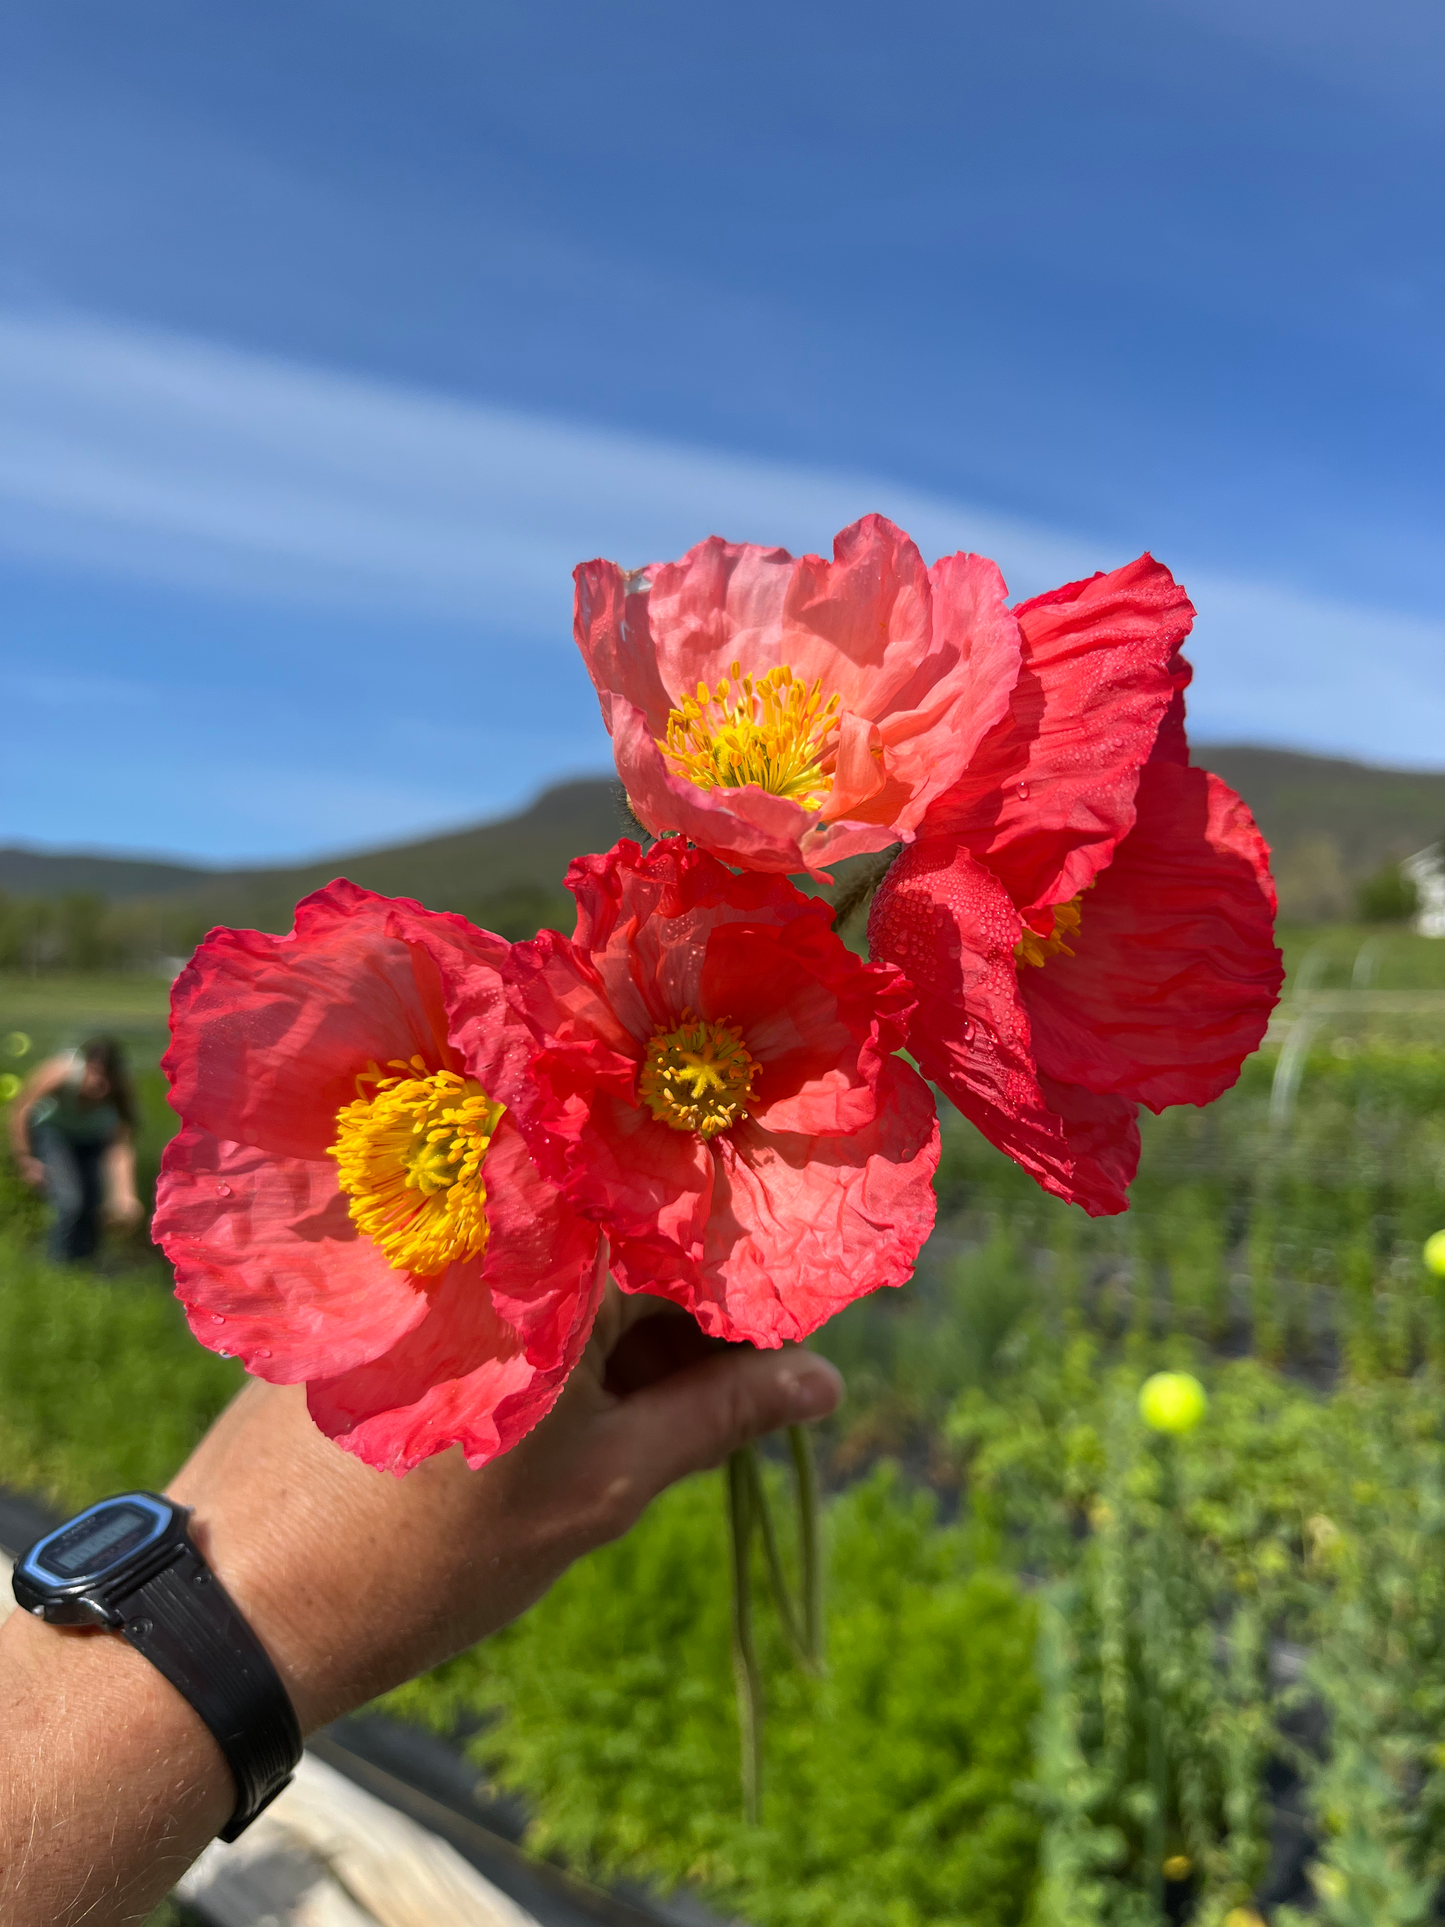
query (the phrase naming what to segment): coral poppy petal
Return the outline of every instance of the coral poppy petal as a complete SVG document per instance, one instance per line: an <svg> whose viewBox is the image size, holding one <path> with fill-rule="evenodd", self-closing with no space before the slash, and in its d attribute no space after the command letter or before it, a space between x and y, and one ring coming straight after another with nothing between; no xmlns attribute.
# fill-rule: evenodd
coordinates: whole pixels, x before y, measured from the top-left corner
<svg viewBox="0 0 1445 1927"><path fill-rule="evenodd" d="M1021 604L1015 611L1024 642L1023 665L1006 715L987 735L959 781L932 805L919 830L920 838L955 834L1002 879L1026 920L1039 907L1069 899L1091 882L1134 822L1134 790L1188 671L1177 651L1193 620L1193 606L1167 570L1147 554L1125 567Z"/></svg>
<svg viewBox="0 0 1445 1927"><path fill-rule="evenodd" d="M196 1337L209 1348L236 1355L255 1376L287 1383L354 1366L385 1351L427 1316L427 1285L390 1266L378 1248L355 1230L331 1160L291 1160L217 1138L188 1123L165 1148L153 1232L174 1266L177 1291Z"/></svg>
<svg viewBox="0 0 1445 1927"><path fill-rule="evenodd" d="M695 1134L660 1125L648 1110L597 1092L567 1169L563 1187L577 1210L607 1228L613 1247L613 1270L619 1284L628 1291L666 1290L666 1281L697 1260L713 1200L714 1164L707 1148Z"/></svg>
<svg viewBox="0 0 1445 1927"><path fill-rule="evenodd" d="M600 1238L595 1226L575 1216L556 1187L541 1177L515 1124L503 1117L483 1162L490 1238L483 1256L482 1281L499 1313L520 1336L531 1362L548 1367L568 1355L573 1345L580 1304L585 1297Z"/></svg>
<svg viewBox="0 0 1445 1927"><path fill-rule="evenodd" d="M574 636L595 687L607 729L613 731L612 703L617 696L638 708L651 723L653 735L663 733L672 701L661 677L649 627L650 585L645 571L627 573L612 562L599 559L579 565L574 571Z"/></svg>
<svg viewBox="0 0 1445 1927"><path fill-rule="evenodd" d="M442 1277L427 1318L384 1356L345 1373L308 1384L308 1406L316 1425L345 1449L376 1468L401 1474L447 1446L459 1445L474 1470L510 1449L551 1409L589 1338L605 1279L594 1236L583 1279L573 1275L561 1345L550 1347L540 1362L501 1312L485 1282L494 1259L491 1245L484 1264L455 1265ZM516 1269L524 1254L507 1254L505 1233L498 1226L496 1259Z"/></svg>
<svg viewBox="0 0 1445 1927"><path fill-rule="evenodd" d="M906 1283L936 1215L932 1181L939 1157L939 1132L932 1094L911 1066L890 1058L881 1075L883 1103L874 1122L845 1137L820 1137L769 1132L749 1120L718 1142L714 1204L701 1263L687 1290L668 1293L688 1308L708 1335L769 1347L804 1338L849 1302L878 1288Z"/></svg>
<svg viewBox="0 0 1445 1927"><path fill-rule="evenodd" d="M758 1066L752 1115L769 1130L821 1134L851 1131L872 1120L878 1110L877 1080L882 1057L903 1045L912 995L904 978L886 965L864 965L836 941L823 908L815 915L797 917L781 928L751 924L725 924L710 932L700 986L700 1012L739 1027Z"/></svg>
<svg viewBox="0 0 1445 1927"><path fill-rule="evenodd" d="M1059 1194L1084 1207L1090 1216L1116 1215L1128 1209L1128 1188L1136 1173L1141 1148L1136 1105L1117 1095L1100 1095L1041 1074L1038 1082L1051 1111L1062 1125L1071 1161L1071 1172L1067 1189Z"/></svg>
<svg viewBox="0 0 1445 1927"><path fill-rule="evenodd" d="M788 551L709 538L678 560L648 567L647 618L660 681L668 695L668 708L694 693L700 681L710 689L731 676L732 661L744 657L754 675L783 659L776 653L796 564ZM664 733L668 713L646 712L655 736Z"/></svg>
<svg viewBox="0 0 1445 1927"><path fill-rule="evenodd" d="M1049 1075L1099 1093L1115 1093L1158 1110L1177 1103L1207 1104L1234 1083L1244 1058L1258 1047L1278 995L1283 969L1273 938L1274 895L1266 847L1244 803L1218 777L1161 759L1146 767L1137 793L1137 823L1082 904L1083 920L1072 957L1059 957L1023 974L1038 1063Z"/></svg>
<svg viewBox="0 0 1445 1927"><path fill-rule="evenodd" d="M446 1008L432 947L450 946L473 974L473 995L500 1012L504 995L496 969L509 947L457 917L438 915L405 900L388 900L339 880L299 903L293 932L284 937L224 928L211 933L178 979L172 994L172 1045L162 1063L173 1084L172 1105L185 1119L231 1141L258 1144L280 1157L319 1159L334 1140L337 1111L356 1096L355 1076L369 1064L420 1055L433 1070L459 1062L448 1043Z"/></svg>
<svg viewBox="0 0 1445 1927"><path fill-rule="evenodd" d="M901 854L875 898L869 924L870 952L905 971L919 996L910 1027L910 1047L923 1072L987 1138L1056 1194L1071 1197L1072 1163L1061 1124L1049 1108L1035 1073L1028 1015L1020 996L1014 950L1023 928L1002 884L960 844L941 838L912 845Z"/></svg>

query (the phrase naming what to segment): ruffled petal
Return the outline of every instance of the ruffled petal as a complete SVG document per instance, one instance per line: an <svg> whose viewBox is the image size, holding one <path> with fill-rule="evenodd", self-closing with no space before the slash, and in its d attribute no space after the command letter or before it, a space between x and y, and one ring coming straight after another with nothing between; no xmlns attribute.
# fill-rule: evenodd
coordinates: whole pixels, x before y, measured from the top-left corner
<svg viewBox="0 0 1445 1927"><path fill-rule="evenodd" d="M579 1320L589 1328L594 1307L588 1308L599 1238L596 1227L575 1215L557 1188L540 1174L516 1125L504 1116L484 1160L489 1238L482 1260L482 1281L499 1313L520 1337L528 1358L536 1367L549 1369L573 1356Z"/></svg>
<svg viewBox="0 0 1445 1927"><path fill-rule="evenodd" d="M1038 1064L1052 1076L1098 1093L1114 1093L1157 1110L1175 1103L1207 1104L1235 1082L1243 1061L1260 1043L1282 981L1282 961L1273 939L1274 892L1265 844L1246 806L1218 777L1163 759L1149 763L1139 783L1136 824L1081 905L1083 921L1071 957L1059 956L1022 974Z"/></svg>
<svg viewBox="0 0 1445 1927"><path fill-rule="evenodd" d="M584 1279L573 1278L565 1298L568 1320L561 1344L539 1362L502 1313L485 1280L456 1265L443 1277L426 1320L382 1357L343 1374L308 1384L308 1407L317 1426L343 1448L378 1469L400 1475L448 1446L459 1445L473 1470L512 1448L552 1407L587 1343L605 1282L605 1257L594 1236Z"/></svg>
<svg viewBox="0 0 1445 1927"><path fill-rule="evenodd" d="M636 844L624 839L605 855L579 858L568 868L567 885L578 901L578 923L572 947L577 969L594 980L615 1020L638 1046L645 1046L656 1028L676 1024L685 1010L703 1008L702 977L712 933L729 924L758 923L780 928L796 921L826 929L831 912L819 899L806 897L782 876L754 872L732 873L702 849L688 849L680 839L668 838L643 855Z"/></svg>
<svg viewBox="0 0 1445 1927"><path fill-rule="evenodd" d="M392 1268L375 1245L355 1230L331 1160L279 1159L256 1148L222 1140L188 1123L165 1148L152 1232L175 1268L176 1288L196 1337L207 1347L238 1356L252 1374L276 1382L294 1382L359 1364L382 1353L427 1317L429 1281Z"/></svg>
<svg viewBox="0 0 1445 1927"><path fill-rule="evenodd" d="M1015 612L1023 638L1023 665L1005 717L985 737L960 780L931 806L919 830L920 837L955 835L1002 879L1024 919L1087 888L1132 826L1138 777L1189 673L1177 650L1194 617L1188 598L1166 569L1146 555L1125 567L1021 604Z"/></svg>
<svg viewBox="0 0 1445 1927"><path fill-rule="evenodd" d="M1042 1085L1034 1057L1030 1020L1021 994L1015 952L1023 927L1002 883L957 841L939 839L916 843L901 854L875 898L869 925L870 952L897 965L910 979L919 998L911 1020L910 1046L923 1072L990 1141L1032 1175L1043 1188L1094 1213L1124 1210L1127 1202L1097 1166L1095 1142L1073 1144L1066 1123Z"/></svg>
<svg viewBox="0 0 1445 1927"><path fill-rule="evenodd" d="M605 726L614 733L613 703L618 697L635 707L652 726L652 734L662 734L673 702L664 684L649 626L650 585L646 571L625 572L612 562L599 559L579 565L574 571L574 636L598 695Z"/></svg>
<svg viewBox="0 0 1445 1927"><path fill-rule="evenodd" d="M907 683L889 690L886 708L878 692L870 692L868 749L876 764L876 775L867 782L844 761L847 749L858 762L859 746L847 743L847 725L853 720L861 736L862 721L845 714L834 787L815 826L802 838L802 849L816 865L884 846L858 836L853 826L862 822L890 827L893 841L912 839L933 802L958 780L988 731L1004 717L1021 668L1021 636L1017 620L1007 606L1005 583L996 565L985 558L963 552L937 561L931 571L933 627L929 648Z"/></svg>
<svg viewBox="0 0 1445 1927"><path fill-rule="evenodd" d="M434 951L450 951L476 1013L504 1021L506 1009L501 976L509 946L458 917L428 912L410 901L385 899L339 880L298 904L294 931L283 937L225 928L211 932L179 977L172 993L172 1044L162 1063L173 1086L170 1102L185 1120L232 1142L256 1144L283 1158L317 1159L335 1139L336 1112L356 1096L356 1076L371 1064L420 1055L431 1069L462 1067L449 1039L446 1003ZM520 1076L516 1030L512 1047L489 1061L494 1078Z"/></svg>
<svg viewBox="0 0 1445 1927"><path fill-rule="evenodd" d="M735 659L755 674L780 660L779 647L785 621L784 611L796 565L787 551L709 537L678 561L651 565L645 572L650 584L647 596L648 640L653 651L666 705L658 709L628 690L629 698L642 709L654 735L664 735L669 711L703 684L710 690L730 674Z"/></svg>
<svg viewBox="0 0 1445 1927"><path fill-rule="evenodd" d="M735 1024L759 1068L751 1114L766 1130L817 1135L851 1132L874 1119L880 1102L879 1078L884 1058L904 1045L913 995L902 973L885 964L864 965L835 938L824 915L795 919L780 928L750 924L726 924L711 932L701 981L700 1011L710 1018Z"/></svg>
<svg viewBox="0 0 1445 1927"><path fill-rule="evenodd" d="M575 1125L561 1170L566 1196L576 1211L606 1229L612 1246L612 1271L623 1290L676 1295L669 1287L700 1260L706 1226L713 1202L714 1162L706 1145L693 1133L676 1131L659 1122L645 1109L597 1092L585 1112L580 1107L568 1116Z"/></svg>
<svg viewBox="0 0 1445 1927"><path fill-rule="evenodd" d="M1119 1096L1096 1094L1040 1074L1040 1087L1051 1111L1061 1122L1073 1167L1065 1196L1069 1201L1080 1205L1092 1216L1115 1215L1128 1209L1128 1189L1136 1173L1141 1149L1136 1105Z"/></svg>
<svg viewBox="0 0 1445 1927"><path fill-rule="evenodd" d="M770 1347L806 1337L850 1301L874 1290L907 1282L935 1219L934 1177L941 1143L932 1094L911 1067L894 1057L881 1070L879 1113L869 1125L844 1137L768 1132L751 1120L715 1142L716 1180L704 1251L693 1275L666 1293L691 1311L708 1335Z"/></svg>

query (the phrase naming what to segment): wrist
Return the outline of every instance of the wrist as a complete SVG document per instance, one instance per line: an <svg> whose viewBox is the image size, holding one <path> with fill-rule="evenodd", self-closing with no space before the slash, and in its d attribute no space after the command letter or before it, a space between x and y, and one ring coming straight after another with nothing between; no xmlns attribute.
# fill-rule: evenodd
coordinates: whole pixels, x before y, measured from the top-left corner
<svg viewBox="0 0 1445 1927"><path fill-rule="evenodd" d="M82 1893L94 1905L96 1883L113 1866L116 1900L128 1903L111 1917L140 1918L155 1905L228 1818L235 1798L231 1776L220 1749L192 1707L144 1658L115 1633L51 1627L17 1610L0 1625L0 1921L34 1925L78 1919ZM34 1829L37 1799L44 1798L45 1827ZM38 1793L37 1762L44 1762L46 1793Z"/></svg>

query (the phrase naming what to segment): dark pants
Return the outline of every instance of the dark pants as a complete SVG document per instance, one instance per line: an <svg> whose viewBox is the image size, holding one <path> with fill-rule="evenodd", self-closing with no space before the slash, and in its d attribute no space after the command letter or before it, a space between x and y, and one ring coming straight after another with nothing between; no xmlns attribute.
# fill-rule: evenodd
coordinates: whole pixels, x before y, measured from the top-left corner
<svg viewBox="0 0 1445 1927"><path fill-rule="evenodd" d="M71 1263L92 1258L98 1245L103 1194L103 1161L109 1145L74 1144L58 1131L42 1126L34 1135L34 1151L46 1168L45 1194L54 1214L48 1238L48 1254L55 1263Z"/></svg>

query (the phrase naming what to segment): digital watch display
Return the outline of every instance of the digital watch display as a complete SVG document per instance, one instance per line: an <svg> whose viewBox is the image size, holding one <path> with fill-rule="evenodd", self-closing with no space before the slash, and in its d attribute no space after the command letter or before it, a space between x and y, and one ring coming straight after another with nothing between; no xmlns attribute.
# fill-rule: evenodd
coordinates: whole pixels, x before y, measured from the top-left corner
<svg viewBox="0 0 1445 1927"><path fill-rule="evenodd" d="M119 1632L183 1694L217 1740L236 1781L237 1807L220 1838L233 1840L289 1781L301 1751L301 1734L293 1707L266 1651L189 1536L188 1510L157 1494L133 1491L93 1505L32 1545L15 1566L12 1583L17 1604L54 1626L100 1626Z"/></svg>

